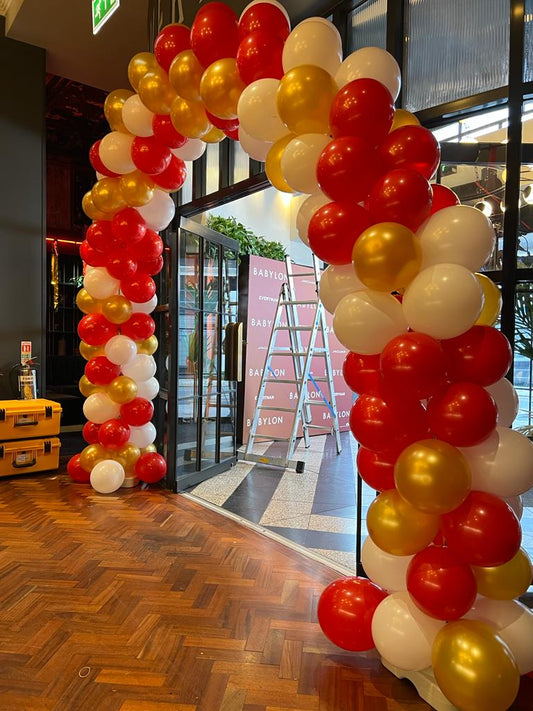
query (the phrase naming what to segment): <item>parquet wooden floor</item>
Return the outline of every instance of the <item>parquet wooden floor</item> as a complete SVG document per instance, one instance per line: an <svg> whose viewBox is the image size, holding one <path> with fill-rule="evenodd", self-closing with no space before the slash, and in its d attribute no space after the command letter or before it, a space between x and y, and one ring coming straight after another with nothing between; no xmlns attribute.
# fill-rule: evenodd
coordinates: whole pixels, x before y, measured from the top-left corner
<svg viewBox="0 0 533 711"><path fill-rule="evenodd" d="M400 681L382 668L374 653L356 655L342 652L325 639L316 621L316 604L322 588L339 574L186 499L160 490L123 490L112 496L101 496L61 475L55 477L19 478L0 480L0 711L385 711L428 709L408 682Z"/></svg>

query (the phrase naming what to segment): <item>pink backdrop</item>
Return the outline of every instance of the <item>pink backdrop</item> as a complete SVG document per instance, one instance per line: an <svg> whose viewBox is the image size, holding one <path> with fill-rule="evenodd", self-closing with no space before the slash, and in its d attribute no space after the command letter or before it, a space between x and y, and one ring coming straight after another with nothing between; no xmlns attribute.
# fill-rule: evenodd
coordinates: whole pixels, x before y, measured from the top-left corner
<svg viewBox="0 0 533 711"><path fill-rule="evenodd" d="M243 430L243 442L247 441L255 410L257 397L280 289L286 278L285 266L283 262L250 255L246 360L245 375L246 379ZM331 326L332 316L326 313L337 410L341 430L347 430L352 398L352 393L345 383L342 374L342 366L347 351L336 339ZM292 413L284 412L264 411L257 432L278 437L289 437L292 423ZM296 384L268 384L263 404L275 407L294 407L296 395ZM295 291L297 300L311 300L316 298L314 277L312 268L295 265L293 269L294 273L309 273L309 277L295 278ZM272 369L279 379L294 379L293 362L291 356L275 356L272 360ZM331 428L332 418L327 407L312 406L313 424L325 424L325 431L310 429L311 434L323 434ZM303 305L298 307L299 325L311 325L315 307ZM325 373L325 359L321 356L314 356L310 373L315 377L323 377ZM288 331L279 331L276 340L276 346L289 346ZM310 399L322 399L315 387L309 383ZM329 394L327 384L319 381L318 385L327 398ZM304 331L301 336L304 351L310 334ZM318 348L322 346L322 340L319 334L316 344ZM285 313L281 319L285 323Z"/></svg>

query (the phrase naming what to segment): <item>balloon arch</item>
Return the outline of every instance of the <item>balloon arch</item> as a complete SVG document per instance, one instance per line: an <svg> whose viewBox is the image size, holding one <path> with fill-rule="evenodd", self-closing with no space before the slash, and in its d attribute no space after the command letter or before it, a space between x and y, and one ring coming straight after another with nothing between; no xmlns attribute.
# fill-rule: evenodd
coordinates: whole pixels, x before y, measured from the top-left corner
<svg viewBox="0 0 533 711"><path fill-rule="evenodd" d="M495 235L489 220L475 208L461 205L452 190L429 182L440 163L439 144L411 113L393 106L400 89L400 69L392 56L378 47L361 48L342 61L341 36L330 21L313 16L291 29L285 8L274 0L249 3L239 19L227 5L214 1L200 8L190 29L179 23L166 26L155 39L154 51L136 54L127 66L131 89L110 92L103 107L111 130L91 147L89 158L98 180L83 199L83 209L92 221L79 252L85 264L84 288L78 293L80 350L87 362L80 386L84 402L86 448L68 462L69 476L104 493L116 491L128 476L153 484L165 475L166 461L155 451L152 401L159 391L153 354L158 346L151 314L158 302L153 277L163 268L163 243L158 233L169 225L176 210L170 194L180 189L186 178L186 162L200 158L209 143L237 139L251 158L265 162L268 179L278 190L308 194L297 215L298 235L328 265L320 281L320 299L334 316L334 332L349 351L344 367L345 381L358 396L350 414L350 427L360 446L357 461L361 478L380 493L369 508L362 562L370 579L353 577L336 580L322 595L317 613L324 633L338 646L357 652L375 647L387 663L410 673L431 667L442 693L460 709L507 709L517 694L520 675L533 670L533 614L516 600L531 583L531 561L521 546L520 495L533 485L533 444L510 426L517 413L517 394L505 377L513 357L507 339L494 327L501 307L499 289L479 271L494 249Z"/></svg>

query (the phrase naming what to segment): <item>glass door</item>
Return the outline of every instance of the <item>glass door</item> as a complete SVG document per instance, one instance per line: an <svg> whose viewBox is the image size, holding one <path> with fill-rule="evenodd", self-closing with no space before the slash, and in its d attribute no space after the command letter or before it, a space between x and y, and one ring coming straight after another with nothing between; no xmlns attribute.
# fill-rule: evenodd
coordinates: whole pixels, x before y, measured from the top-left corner
<svg viewBox="0 0 533 711"><path fill-rule="evenodd" d="M170 318L170 335L167 436L168 448L169 483L175 491L181 491L229 468L236 462L236 382L225 366L229 344L226 335L228 328L237 321L238 243L193 221L183 220L171 246L172 260L169 312Z"/></svg>

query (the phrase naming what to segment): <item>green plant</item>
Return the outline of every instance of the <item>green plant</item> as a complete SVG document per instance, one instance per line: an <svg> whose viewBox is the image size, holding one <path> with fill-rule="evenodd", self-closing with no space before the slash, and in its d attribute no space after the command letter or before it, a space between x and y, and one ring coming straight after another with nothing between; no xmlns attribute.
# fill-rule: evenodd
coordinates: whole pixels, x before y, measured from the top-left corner
<svg viewBox="0 0 533 711"><path fill-rule="evenodd" d="M212 215L208 215L207 220L207 226L212 229L218 232L239 241L239 255L246 255L251 254L276 260L283 261L287 255L284 247L280 242L270 241L261 236L257 236L254 232L237 221L235 217L224 217Z"/></svg>

